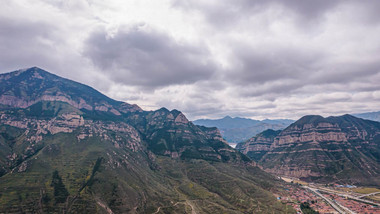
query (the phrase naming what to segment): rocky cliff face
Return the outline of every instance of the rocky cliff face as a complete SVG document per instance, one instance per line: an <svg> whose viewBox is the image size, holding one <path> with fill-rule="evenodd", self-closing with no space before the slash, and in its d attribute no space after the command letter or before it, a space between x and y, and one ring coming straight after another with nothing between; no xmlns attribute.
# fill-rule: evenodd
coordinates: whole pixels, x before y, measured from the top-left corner
<svg viewBox="0 0 380 214"><path fill-rule="evenodd" d="M244 155L231 148L221 136L219 130L212 128L200 127L193 124L180 112L176 110L169 111L169 110L165 108L158 109L160 110L149 112L142 112L137 115L128 117L128 122L137 128L142 133L143 133L148 144L148 148L156 154L170 156L173 158L178 158L187 159L198 158L215 161L250 162L248 158Z"/></svg>
<svg viewBox="0 0 380 214"><path fill-rule="evenodd" d="M288 127L273 138L263 138L259 135L238 146L239 150L256 160L266 171L277 174L301 178L311 180L329 181L336 180L342 180L353 183L361 183L374 184L376 179L380 176L380 146L379 142L380 134L380 123L361 119L348 115L324 118L320 116L315 116L305 116Z"/></svg>
<svg viewBox="0 0 380 214"><path fill-rule="evenodd" d="M256 136L251 138L243 143L239 143L236 147L236 149L247 155L255 161L259 161L262 157L265 154L269 151L275 139L281 131L279 130L275 131L271 129L269 129L265 131L256 135Z"/></svg>
<svg viewBox="0 0 380 214"><path fill-rule="evenodd" d="M209 139L218 140L223 142L227 144L228 144L226 140L225 142L225 138L224 140L219 129L215 127L211 127L199 126L197 124L197 127L205 133Z"/></svg>
<svg viewBox="0 0 380 214"><path fill-rule="evenodd" d="M3 152L6 152L4 162L1 167L3 169L1 175L11 171L20 164L20 162L26 161L32 156L37 154L45 145L45 139L50 136L62 133L71 133L77 138L78 142L95 136L110 143L116 148L127 148L133 151L143 151L144 145L139 132L131 126L122 122L102 121L84 120L83 116L75 113L70 113L43 119L32 117L25 117L21 115L17 115L13 110L0 110L0 123L2 127L13 127L22 130L23 134L19 137L22 142L13 144L6 144L6 142L0 142L1 146L5 148ZM5 131L1 133L6 136L8 135Z"/></svg>

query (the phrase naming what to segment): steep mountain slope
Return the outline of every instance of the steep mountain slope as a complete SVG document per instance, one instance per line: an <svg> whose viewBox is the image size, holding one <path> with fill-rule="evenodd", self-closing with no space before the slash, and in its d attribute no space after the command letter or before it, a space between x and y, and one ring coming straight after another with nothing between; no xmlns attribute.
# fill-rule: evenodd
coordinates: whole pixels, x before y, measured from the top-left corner
<svg viewBox="0 0 380 214"><path fill-rule="evenodd" d="M60 101L65 102L78 109L91 110L89 111L95 110L103 112L109 112L116 115L120 115L121 112L142 111L137 105L132 105L114 100L102 94L90 87L55 75L36 67L32 67L32 68L15 71L10 73L0 74L0 104L7 105L13 107L26 108L40 101Z"/></svg>
<svg viewBox="0 0 380 214"><path fill-rule="evenodd" d="M324 118L316 115L311 115L303 117L288 127L280 133L276 133L268 138L261 139L259 135L242 144L238 147L241 151L258 160L259 164L268 172L311 180L315 180L327 182L332 181L338 181L371 185L380 185L380 123L372 121L365 120L348 115ZM258 150L259 154L255 153L248 152ZM266 145L263 150L262 141Z"/></svg>
<svg viewBox="0 0 380 214"><path fill-rule="evenodd" d="M268 119L260 121L261 120L254 120L245 118L241 118L237 117L233 118L226 116L225 118L213 120L209 119L201 119L193 121L195 125L200 125L208 127L216 127L221 130L222 135L228 142L232 143L236 143L244 141L257 134L267 129L271 129L278 130L283 129L295 121L286 119L270 120Z"/></svg>
<svg viewBox="0 0 380 214"><path fill-rule="evenodd" d="M228 161L232 160L237 161L246 161L250 160L230 147L228 145L222 138L216 129L207 129L204 127L199 127L188 121L186 117L180 112L176 110L170 111L164 108L162 108L153 112L145 112L137 113L138 117L128 117L128 122L138 129L142 133L146 136L145 140L147 141L149 149L157 154L164 155L168 155L172 157L191 158L199 158L216 161ZM215 132L212 134L209 132Z"/></svg>
<svg viewBox="0 0 380 214"><path fill-rule="evenodd" d="M277 191L279 181L261 170L246 156L230 148L220 135L217 129L197 126L188 121L182 113L176 110L170 111L163 108L156 111L143 111L135 105L115 101L109 98L103 99L103 95L91 88L56 76L37 68L23 70L1 75L2 104L0 113L0 213L193 213L285 213L285 206L277 201L269 191Z"/></svg>

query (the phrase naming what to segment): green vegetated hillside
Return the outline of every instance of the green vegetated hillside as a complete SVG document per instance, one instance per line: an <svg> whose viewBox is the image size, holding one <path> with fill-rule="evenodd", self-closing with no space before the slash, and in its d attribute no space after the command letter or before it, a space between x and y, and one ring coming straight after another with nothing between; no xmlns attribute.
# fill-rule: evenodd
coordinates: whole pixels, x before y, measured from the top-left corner
<svg viewBox="0 0 380 214"><path fill-rule="evenodd" d="M266 171L281 175L295 177L310 181L325 182L334 182L364 185L380 185L380 123L373 121L361 119L350 115L345 115L337 117L330 117L324 118L320 116L309 115L302 118L291 125L281 132L276 133L271 131L272 135L260 134L244 143L238 145L236 148L246 154L259 163Z"/></svg>
<svg viewBox="0 0 380 214"><path fill-rule="evenodd" d="M279 191L280 182L260 169L247 157L228 146L217 129L197 126L188 121L180 111L163 109L146 112L135 106L110 100L100 101L101 95L92 96L82 96L82 92L94 90L85 86L77 86L72 82L70 88L59 78L37 68L0 75L0 82L12 79L13 83L1 88L0 129L0 213L286 213L294 212L275 199L271 192ZM44 100L37 98L33 99L28 95L36 92L31 87L42 88L41 83L50 87L38 91L40 98L54 90L56 94ZM26 91L15 89L11 84L28 84ZM59 87L52 86L47 80L58 82Z"/></svg>

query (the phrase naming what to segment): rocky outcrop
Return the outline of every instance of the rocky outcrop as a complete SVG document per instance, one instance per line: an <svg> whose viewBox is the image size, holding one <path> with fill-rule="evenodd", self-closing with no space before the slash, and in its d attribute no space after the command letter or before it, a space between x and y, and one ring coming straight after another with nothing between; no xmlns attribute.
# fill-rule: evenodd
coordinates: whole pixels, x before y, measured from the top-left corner
<svg viewBox="0 0 380 214"><path fill-rule="evenodd" d="M137 128L145 137L147 141L148 147L154 154L169 156L173 158L190 159L203 159L224 162L250 162L250 160L229 146L227 142L222 138L219 129L196 126L186 118L184 114L177 110L170 111L164 107L156 111L146 112L140 113L138 117L132 115L128 117L128 123Z"/></svg>
<svg viewBox="0 0 380 214"><path fill-rule="evenodd" d="M143 111L138 105L134 104L122 103L118 108L119 111L123 113L136 112L141 112Z"/></svg>
<svg viewBox="0 0 380 214"><path fill-rule="evenodd" d="M347 141L347 134L345 133L335 125L331 124L320 124L319 123L317 127L313 127L308 124L303 127L292 127L283 132L279 137L275 139L273 147L275 147L302 142L316 142L331 141L342 142Z"/></svg>
<svg viewBox="0 0 380 214"><path fill-rule="evenodd" d="M121 144L125 145L134 151L141 150L141 138L138 132L131 126L125 123L119 122L104 122L100 121L84 120L83 116L79 114L73 113L62 114L58 116L46 119L33 118L16 116L13 114L8 114L3 111L0 117L0 123L3 124L27 130L27 136L26 140L30 142L31 144L36 143L42 140L44 135L50 134L52 135L60 133L71 133L79 129L78 140L82 140L88 137L91 137L95 135L102 136L103 139L111 141L117 147L121 147ZM108 131L120 133L128 137L129 143L122 142L126 139L111 137L108 135Z"/></svg>
<svg viewBox="0 0 380 214"><path fill-rule="evenodd" d="M237 144L236 149L252 158L255 161L259 161L262 157L265 154L269 151L275 139L281 131L279 130L276 131L271 129L269 129L257 135L242 143Z"/></svg>
<svg viewBox="0 0 380 214"><path fill-rule="evenodd" d="M287 177L298 178L304 178L315 177L319 177L323 176L319 173L311 171L313 170L307 169L303 169L296 166L294 167L282 166L284 167L278 168L272 168L264 169L265 171L269 173L283 176Z"/></svg>
<svg viewBox="0 0 380 214"><path fill-rule="evenodd" d="M227 141L224 140L222 136L220 130L215 127L210 127L200 126L196 126L204 132L209 139L211 139L221 141L227 144L228 144Z"/></svg>
<svg viewBox="0 0 380 214"><path fill-rule="evenodd" d="M175 119L174 122L177 124L188 124L189 122L185 116L181 113L179 113Z"/></svg>
<svg viewBox="0 0 380 214"><path fill-rule="evenodd" d="M116 115L121 115L120 111L124 113L133 112L137 112L142 111L140 107L136 105L132 105L124 103L119 106L113 106L106 103L102 104L97 103L92 105L87 103L84 99L80 98L77 101L70 98L65 95L51 96L53 95L43 95L35 99L27 100L14 96L4 94L0 96L0 104L1 104L13 107L22 108L26 108L35 104L42 101L55 101L64 102L69 104L79 109L84 109L92 111L94 110L97 111L110 112Z"/></svg>
<svg viewBox="0 0 380 214"><path fill-rule="evenodd" d="M77 139L77 143L81 143L94 137L101 139L104 143L112 145L118 149L126 149L132 152L143 152L146 150L146 146L140 134L136 129L124 122L101 121L85 120L82 115L74 114L63 114L56 117L44 119L24 117L19 115L9 114L0 111L1 115L0 120L0 124L5 125L23 130L17 138L20 142L13 145L6 142L3 146L1 141L0 146L11 147L8 149L11 153L5 156L6 161L4 165L0 162L2 173L6 173L7 171L18 172L25 172L29 166L28 158L32 156L45 147L49 150L50 145L45 145L45 141L51 136L61 133L70 133L75 135Z"/></svg>
<svg viewBox="0 0 380 214"><path fill-rule="evenodd" d="M58 117L55 117L48 120L44 120L32 118L21 117L17 117L13 115L9 115L4 113L3 112L0 119L0 123L19 128L24 129L29 128L33 128L36 134L45 134L49 133L52 134L56 134L62 132L69 133L71 132L80 126L82 126L86 123L81 115L73 114L64 114ZM40 139L39 137L35 139Z"/></svg>

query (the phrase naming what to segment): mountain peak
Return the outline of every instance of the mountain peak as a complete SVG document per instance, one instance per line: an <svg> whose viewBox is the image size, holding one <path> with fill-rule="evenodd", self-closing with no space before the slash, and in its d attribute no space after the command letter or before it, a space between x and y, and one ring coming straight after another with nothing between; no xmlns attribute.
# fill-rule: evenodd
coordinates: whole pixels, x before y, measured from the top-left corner
<svg viewBox="0 0 380 214"><path fill-rule="evenodd" d="M96 111L109 112L115 115L120 115L122 111L124 113L135 111L142 111L139 107L111 99L93 88L89 86L64 78L58 76L35 66L30 68L22 69L0 75L0 81L1 85L0 90L0 103L9 106L21 108L26 108L36 103L43 101L59 101L67 103L78 109L83 109L91 111Z"/></svg>
<svg viewBox="0 0 380 214"><path fill-rule="evenodd" d="M349 118L358 118L350 114L345 114L340 117Z"/></svg>
<svg viewBox="0 0 380 214"><path fill-rule="evenodd" d="M55 75L51 73L50 73L47 71L35 66L36 67L32 67L24 71L24 73L29 73L30 75L34 75L31 77L35 78L42 79L48 75L50 75L58 78L59 77Z"/></svg>
<svg viewBox="0 0 380 214"><path fill-rule="evenodd" d="M297 125L312 124L315 124L325 121L325 118L319 115L308 115L304 116L298 120L293 124Z"/></svg>
<svg viewBox="0 0 380 214"><path fill-rule="evenodd" d="M25 71L42 71L46 72L48 71L44 70L43 69L36 66L32 66L34 67L26 68Z"/></svg>
<svg viewBox="0 0 380 214"><path fill-rule="evenodd" d="M257 136L262 136L268 138L272 137L273 138L278 135L281 131L282 130L278 130L268 129L258 134Z"/></svg>
<svg viewBox="0 0 380 214"><path fill-rule="evenodd" d="M47 71L43 69L36 66L34 66L32 67L26 68L15 71L16 72L19 74L24 73L34 73L36 72L41 73L45 73L52 74ZM12 71L11 73L13 73Z"/></svg>
<svg viewBox="0 0 380 214"><path fill-rule="evenodd" d="M0 81L3 80L9 80L15 83L22 81L26 84L32 83L35 79L39 79L43 80L46 79L46 81L63 81L61 80L72 81L58 76L43 69L36 66L32 66L34 67L25 68L17 70L12 72L0 74Z"/></svg>
<svg viewBox="0 0 380 214"><path fill-rule="evenodd" d="M161 107L161 108L156 111L158 111L168 113L170 112L167 108L163 107Z"/></svg>

